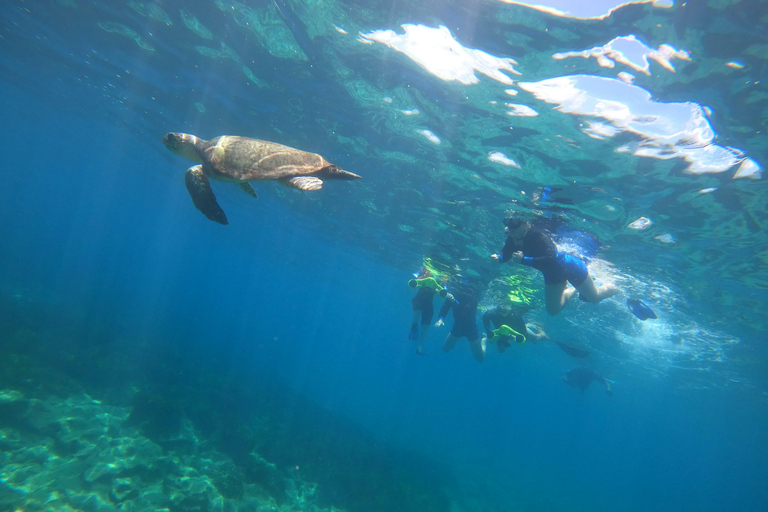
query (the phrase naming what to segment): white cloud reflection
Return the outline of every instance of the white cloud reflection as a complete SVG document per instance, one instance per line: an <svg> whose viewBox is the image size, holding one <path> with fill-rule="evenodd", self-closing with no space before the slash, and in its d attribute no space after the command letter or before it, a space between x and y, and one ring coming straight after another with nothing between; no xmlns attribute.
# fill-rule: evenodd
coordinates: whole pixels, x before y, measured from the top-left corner
<svg viewBox="0 0 768 512"><path fill-rule="evenodd" d="M618 72L618 78L607 78L589 75L575 75L534 82L514 82L508 74L521 74L513 68L517 63L513 59L497 57L482 51L463 47L444 25L434 28L419 24L403 24L403 35L388 29L359 34L358 41L367 44L380 43L406 55L426 71L445 81L457 81L468 85L479 83L477 71L507 86L515 85L568 114L584 116L582 131L588 136L599 139L611 138L622 132L635 133L638 139L615 149L638 156L662 159L683 158L689 163L687 171L698 174L723 172L740 165L733 178L762 178L760 166L737 149L715 145L715 134L707 118L707 109L695 103L665 103L653 101L648 91L632 84L635 76L625 71ZM617 62L639 72L650 74L650 60L674 72L673 59L689 60L687 52L663 44L655 50L645 45L634 36L630 35L615 38L603 46L587 50L554 54L555 60L573 57L596 58L600 65L613 68ZM505 103L510 116L531 117L539 114L529 106L517 103ZM420 134L435 144L441 144L441 139L429 130L418 130ZM508 88L503 91L511 97L517 94L516 89ZM402 112L408 116L419 112L415 110Z"/></svg>
<svg viewBox="0 0 768 512"><path fill-rule="evenodd" d="M534 117L540 115L535 110L530 107L525 105L509 103L505 103L505 106L511 110L507 114L511 116L528 117Z"/></svg>
<svg viewBox="0 0 768 512"><path fill-rule="evenodd" d="M441 144L441 139L431 131L427 129L420 129L422 130L417 130L417 132L426 138L431 142L434 144L439 145Z"/></svg>
<svg viewBox="0 0 768 512"><path fill-rule="evenodd" d="M376 30L366 34L361 33L358 41L369 44L374 41L384 44L406 55L430 73L445 81L458 81L465 84L474 84L479 82L475 70L509 86L514 82L504 71L520 75L513 66L517 64L513 59L496 57L480 50L466 48L456 41L445 26L434 28L421 25L405 24L401 26L406 33L399 35L391 30Z"/></svg>
<svg viewBox="0 0 768 512"><path fill-rule="evenodd" d="M572 57L595 58L601 67L614 68L616 62L626 65L637 71L649 74L650 65L649 60L653 60L674 73L675 70L671 59L690 60L689 54L683 50L678 50L667 44L662 44L655 50L645 45L633 35L616 37L603 47L596 47L586 50L553 54L554 59L561 60Z"/></svg>
<svg viewBox="0 0 768 512"><path fill-rule="evenodd" d="M498 151L494 151L489 153L488 158L491 162L499 163L499 164L510 167L520 168L520 165L510 158L503 153Z"/></svg>
<svg viewBox="0 0 768 512"><path fill-rule="evenodd" d="M641 140L621 146L617 151L631 153L635 155L665 159L682 157L689 162L688 171L694 173L723 172L744 161L743 155L736 150L719 146L713 143L715 135L701 106L694 103L664 103L652 101L650 94L645 90L617 79L583 75L575 75L544 80L539 82L519 82L519 87L535 95L538 99L557 106L561 112L595 118L586 120L583 130L587 135L597 138L611 137L621 132L631 132L637 134Z"/></svg>
<svg viewBox="0 0 768 512"><path fill-rule="evenodd" d="M673 0L631 0L622 2L617 0L498 0L504 3L521 5L562 17L567 17L579 19L601 19L610 15L612 11L624 5L642 3L652 3L654 6L668 8L673 6Z"/></svg>

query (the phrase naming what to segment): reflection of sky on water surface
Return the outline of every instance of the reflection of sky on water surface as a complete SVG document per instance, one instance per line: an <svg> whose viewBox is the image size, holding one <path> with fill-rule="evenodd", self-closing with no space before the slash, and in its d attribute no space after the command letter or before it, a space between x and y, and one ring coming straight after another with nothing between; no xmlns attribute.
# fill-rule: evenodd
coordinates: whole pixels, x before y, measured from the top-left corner
<svg viewBox="0 0 768 512"><path fill-rule="evenodd" d="M505 84L511 84L513 80L504 73L520 74L512 67L517 63L509 58L498 58L480 50L464 48L451 34L445 26L434 28L418 25L404 24L403 28L405 32L402 36L391 30L377 30L367 34L361 34L360 41L364 43L379 42L405 54L432 74L446 81L454 80L467 84L478 83L475 70Z"/></svg>
<svg viewBox="0 0 768 512"><path fill-rule="evenodd" d="M557 109L565 113L602 118L609 122L607 126L601 123L588 122L583 131L594 138L609 137L624 131L638 135L642 140L618 147L616 151L632 153L637 156L655 157L665 159L680 157L685 158L690 164L689 171L695 173L726 171L740 162L739 156L732 151L712 144L714 133L701 107L692 103L660 103L652 101L650 93L639 87L627 84L620 80L586 75L576 75L546 80L535 83L519 83L521 88L530 92L542 101L558 105Z"/></svg>
<svg viewBox="0 0 768 512"><path fill-rule="evenodd" d="M554 54L553 58L560 60L572 57L596 58L600 66L610 68L615 66L615 61L626 65L638 71L649 74L650 65L649 59L654 60L670 71L674 71L672 59L690 60L688 53L683 50L678 50L667 44L662 45L656 50L650 49L633 35L615 38L605 45L587 50Z"/></svg>
<svg viewBox="0 0 768 512"><path fill-rule="evenodd" d="M695 103L669 103L654 101L648 91L631 83L632 75L620 71L618 79L579 74L548 79L537 82L518 82L518 86L546 103L555 104L560 112L600 119L604 121L586 120L582 131L595 139L609 138L624 132L636 135L638 139L615 149L636 156L662 159L683 158L689 163L688 172L696 174L728 171L741 163L734 177L761 178L760 166L737 149L722 147L714 144L715 134L707 118L705 109ZM520 74L512 66L517 62L510 58L494 56L482 51L464 48L444 25L438 28L404 24L404 34L400 35L391 30L377 30L360 36L359 41L370 44L377 41L403 53L433 75L445 81L456 81L469 85L478 83L477 71L508 86L515 84L505 72ZM618 62L644 74L650 75L650 60L654 60L670 72L674 72L673 59L691 60L688 53L663 43L655 51L632 35L615 38L602 47L553 54L553 59L562 60L572 57L596 58L600 66L612 69ZM539 115L532 107L521 104L505 103L509 116L532 117ZM507 94L515 94L514 89L506 89Z"/></svg>
<svg viewBox="0 0 768 512"><path fill-rule="evenodd" d="M585 1L563 0L498 0L504 3L521 5L559 16L583 19L602 18L609 15L611 11L616 9L624 5L635 4L651 3L658 7L669 7L673 5L672 0L637 0L622 2L615 0L589 0Z"/></svg>

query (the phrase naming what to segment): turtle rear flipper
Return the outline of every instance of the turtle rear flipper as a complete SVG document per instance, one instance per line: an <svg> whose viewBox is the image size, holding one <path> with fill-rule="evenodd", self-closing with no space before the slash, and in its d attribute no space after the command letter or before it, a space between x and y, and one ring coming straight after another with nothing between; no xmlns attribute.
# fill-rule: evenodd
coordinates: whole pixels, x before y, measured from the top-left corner
<svg viewBox="0 0 768 512"><path fill-rule="evenodd" d="M258 198L257 194L252 186L247 182L243 182L238 184L238 187L250 196L254 198L254 199L258 199Z"/></svg>
<svg viewBox="0 0 768 512"><path fill-rule="evenodd" d="M224 225L229 224L226 215L218 204L208 179L203 172L201 164L188 169L185 174L185 183L188 191L196 208L209 219Z"/></svg>
<svg viewBox="0 0 768 512"><path fill-rule="evenodd" d="M304 191L313 191L321 189L323 184L323 181L313 176L299 176L291 178L285 178L278 180L284 185Z"/></svg>

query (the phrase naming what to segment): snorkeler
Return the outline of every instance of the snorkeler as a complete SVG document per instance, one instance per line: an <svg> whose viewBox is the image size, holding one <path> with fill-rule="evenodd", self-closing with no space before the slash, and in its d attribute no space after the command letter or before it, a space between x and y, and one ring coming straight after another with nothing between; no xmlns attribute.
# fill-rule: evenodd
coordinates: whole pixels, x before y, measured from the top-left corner
<svg viewBox="0 0 768 512"><path fill-rule="evenodd" d="M413 312L413 319L409 335L409 339L418 342L417 354L423 355L423 344L433 317L433 299L436 292L442 298L447 297L447 290L436 281L428 269L423 268L418 277L409 281L409 287L419 289L412 300ZM419 317L421 317L421 323L422 329L420 334L418 329Z"/></svg>
<svg viewBox="0 0 768 512"><path fill-rule="evenodd" d="M547 340L552 342L568 355L575 358L587 358L591 353L584 349L576 347L570 344L549 338L546 332L539 327L534 325L535 332L527 323L523 315L514 311L509 305L494 307L483 314L483 321L487 334L486 342L496 343L498 351L502 353L511 345L510 341L514 338L519 344L529 340L535 343L541 340ZM497 327L491 331L491 324Z"/></svg>
<svg viewBox="0 0 768 512"><path fill-rule="evenodd" d="M559 314L571 298L578 292L580 299L592 303L597 303L616 294L618 290L613 284L607 283L597 288L584 261L569 254L558 252L557 247L549 236L541 230L531 226L529 222L514 217L504 219L505 231L508 237L500 254L492 254L492 258L502 263L511 260L535 268L543 273L545 281L545 299L547 312L553 316ZM575 288L568 289L569 281Z"/></svg>
<svg viewBox="0 0 768 512"><path fill-rule="evenodd" d="M529 340L533 342L536 342L547 337L546 333L537 327L535 332L529 328L522 314L514 310L509 305L503 305L489 309L483 314L482 321L487 334L486 339L489 342L495 342L498 350L501 354L511 345L510 341L514 338L519 343ZM495 331L491 329L492 324L495 328ZM508 329L501 329L506 326Z"/></svg>
<svg viewBox="0 0 768 512"><path fill-rule="evenodd" d="M480 336L477 325L476 316L480 292L466 280L463 281L451 287L451 292L447 294L445 301L439 312L439 318L434 327L444 326L444 320L449 312L453 310L454 320L454 326L444 342L443 351L450 352L462 337L466 337L469 343L474 356L480 363L484 360L486 352L486 340Z"/></svg>
<svg viewBox="0 0 768 512"><path fill-rule="evenodd" d="M571 370L562 375L562 380L572 387L580 389L582 393L586 390L593 381L597 381L604 385L608 395L614 395L611 386L612 381L605 378L590 368L579 367Z"/></svg>

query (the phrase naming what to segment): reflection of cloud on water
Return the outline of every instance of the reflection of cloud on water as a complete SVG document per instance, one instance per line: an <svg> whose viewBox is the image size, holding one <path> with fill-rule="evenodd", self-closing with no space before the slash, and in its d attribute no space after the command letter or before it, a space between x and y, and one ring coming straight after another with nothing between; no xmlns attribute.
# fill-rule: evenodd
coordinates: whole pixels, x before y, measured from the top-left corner
<svg viewBox="0 0 768 512"><path fill-rule="evenodd" d="M491 162L499 163L499 164L510 167L520 168L520 165L518 164L512 159L508 157L503 153L498 151L494 151L489 153L488 158Z"/></svg>
<svg viewBox="0 0 768 512"><path fill-rule="evenodd" d="M513 59L496 57L480 50L466 48L453 38L449 30L444 26L433 28L422 25L403 24L404 34L400 35L391 30L378 30L365 34L360 34L358 41L369 44L375 41L386 45L406 55L430 73L445 81L457 81L467 84L473 84L479 81L474 72L477 71L509 86L514 82L503 71L519 74L513 67L516 63Z"/></svg>
<svg viewBox="0 0 768 512"><path fill-rule="evenodd" d="M650 94L645 90L617 79L583 75L573 75L534 82L519 82L519 87L533 94L540 100L557 105L557 109L564 113L601 118L608 123L588 120L581 131L594 138L610 137L621 132L631 132L640 136L642 140L621 146L617 151L631 153L635 155L662 159L683 158L690 164L687 170L692 173L713 173L726 171L741 163L745 170L733 177L760 177L760 166L751 159L745 159L742 153L735 149L718 146L713 143L715 135L701 106L694 103L664 103L652 101Z"/></svg>
<svg viewBox="0 0 768 512"><path fill-rule="evenodd" d="M602 19L607 17L615 10L623 6L631 4L650 3L657 7L670 8L673 4L672 0L630 0L626 1L612 0L589 0L585 1L563 0L498 0L504 3L524 6L557 16L578 19Z"/></svg>
<svg viewBox="0 0 768 512"><path fill-rule="evenodd" d="M417 132L426 138L431 142L434 144L439 145L441 144L441 139L431 131L427 129L422 129L420 130L416 130Z"/></svg>
<svg viewBox="0 0 768 512"><path fill-rule="evenodd" d="M507 114L511 116L528 117L533 117L538 116L538 113L533 109L525 105L516 104L510 103L505 103L505 106L511 110Z"/></svg>
<svg viewBox="0 0 768 512"><path fill-rule="evenodd" d="M553 55L554 59L561 60L571 57L596 58L599 65L603 67L614 68L616 62L626 65L635 70L649 75L650 64L649 59L657 62L670 71L675 72L672 59L690 60L688 53L682 50L677 50L668 44L663 44L655 51L641 42L633 35L616 37L605 45L582 51L559 53Z"/></svg>

